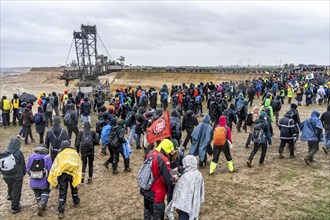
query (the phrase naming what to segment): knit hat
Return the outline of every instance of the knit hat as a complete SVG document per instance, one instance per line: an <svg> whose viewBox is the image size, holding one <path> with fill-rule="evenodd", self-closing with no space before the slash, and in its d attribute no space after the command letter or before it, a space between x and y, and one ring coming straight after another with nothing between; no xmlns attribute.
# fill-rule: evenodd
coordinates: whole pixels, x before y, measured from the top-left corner
<svg viewBox="0 0 330 220"><path fill-rule="evenodd" d="M39 147L35 148L34 153L41 154L48 154L49 152L49 151L45 146L44 144L40 145Z"/></svg>
<svg viewBox="0 0 330 220"><path fill-rule="evenodd" d="M172 142L174 146L174 147L176 150L179 146L179 144L177 140L175 139L173 139Z"/></svg>
<svg viewBox="0 0 330 220"><path fill-rule="evenodd" d="M114 126L117 124L117 119L116 118L112 118L110 122L111 125Z"/></svg>
<svg viewBox="0 0 330 220"><path fill-rule="evenodd" d="M32 109L32 105L30 103L26 105L26 109L27 108L31 110Z"/></svg>
<svg viewBox="0 0 330 220"><path fill-rule="evenodd" d="M291 106L292 109L297 109L297 105L294 103L292 103Z"/></svg>
<svg viewBox="0 0 330 220"><path fill-rule="evenodd" d="M63 140L65 141L62 141L61 146L62 151L63 149L71 147L70 144L71 143L67 140Z"/></svg>
<svg viewBox="0 0 330 220"><path fill-rule="evenodd" d="M59 117L57 116L56 115L53 119L53 125L60 125L61 121Z"/></svg>

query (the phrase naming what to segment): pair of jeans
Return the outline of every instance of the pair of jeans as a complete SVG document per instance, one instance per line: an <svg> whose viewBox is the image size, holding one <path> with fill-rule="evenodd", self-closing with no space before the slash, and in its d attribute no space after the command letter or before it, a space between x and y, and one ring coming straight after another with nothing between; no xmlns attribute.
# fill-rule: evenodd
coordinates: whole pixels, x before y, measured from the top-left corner
<svg viewBox="0 0 330 220"><path fill-rule="evenodd" d="M3 124L5 126L10 126L10 112L9 111L7 112L2 112Z"/></svg>
<svg viewBox="0 0 330 220"><path fill-rule="evenodd" d="M67 127L69 140L72 145L72 139L71 141L72 136L72 132L74 133L76 137L75 138L75 144L77 143L77 139L79 131L78 127L77 126L73 127L69 127L69 126ZM79 149L76 150L79 152Z"/></svg>
<svg viewBox="0 0 330 220"><path fill-rule="evenodd" d="M145 198L144 199L144 220L163 220L164 218L165 205L164 202L161 202L157 203L153 201L149 200Z"/></svg>
<svg viewBox="0 0 330 220"><path fill-rule="evenodd" d="M84 175L86 171L87 164L88 162L88 172L89 178L92 178L93 176L93 165L94 157L94 153L87 154L83 153L81 154L82 164L82 171L83 175Z"/></svg>
<svg viewBox="0 0 330 220"><path fill-rule="evenodd" d="M330 147L330 130L325 130L325 146L329 151Z"/></svg>
<svg viewBox="0 0 330 220"><path fill-rule="evenodd" d="M135 134L135 130L136 126L135 124L131 126L130 129L129 141L128 141L131 146L132 146L133 139L135 139L136 142Z"/></svg>
<svg viewBox="0 0 330 220"><path fill-rule="evenodd" d="M35 196L36 202L38 203L40 202L44 208L45 206L46 208L46 204L47 206L50 190L50 188L46 188L44 189L33 189Z"/></svg>
<svg viewBox="0 0 330 220"><path fill-rule="evenodd" d="M47 126L51 125L51 127L53 123L52 112L47 112L46 110L45 114L46 122Z"/></svg>
<svg viewBox="0 0 330 220"><path fill-rule="evenodd" d="M83 118L83 122L84 122L88 121L91 125L91 119L90 115L86 116L82 116Z"/></svg>
<svg viewBox="0 0 330 220"><path fill-rule="evenodd" d="M261 155L259 160L259 164L263 164L264 163L265 155L266 157L267 147L267 143L260 144L256 142L254 142L254 147L251 153L250 152L249 160L252 161L260 146L261 148Z"/></svg>
<svg viewBox="0 0 330 220"><path fill-rule="evenodd" d="M8 197L9 195L12 199L11 204L11 209L14 211L20 210L21 206L20 205L21 192L23 183L23 176L16 178L3 178L7 185L8 189Z"/></svg>
<svg viewBox="0 0 330 220"><path fill-rule="evenodd" d="M44 137L43 139L44 135L44 132L40 133L39 134L39 144L43 144L44 142Z"/></svg>
<svg viewBox="0 0 330 220"><path fill-rule="evenodd" d="M136 137L136 147L140 147L141 146L140 143L141 138L141 134L137 134Z"/></svg>
<svg viewBox="0 0 330 220"><path fill-rule="evenodd" d="M78 188L73 186L72 184L73 178L71 175L64 173L62 173L62 175L58 177L59 191L59 205L58 209L59 213L64 213L65 210L65 206L67 197L68 185L70 185L73 202L74 204L78 204L80 203L80 199L78 195Z"/></svg>
<svg viewBox="0 0 330 220"><path fill-rule="evenodd" d="M16 125L16 119L18 122L18 109L13 109L13 125Z"/></svg>
<svg viewBox="0 0 330 220"><path fill-rule="evenodd" d="M25 143L28 144L28 136L30 136L32 142L34 139L32 135L32 132L31 125L29 126L25 126L24 128L25 134L24 132L25 139Z"/></svg>

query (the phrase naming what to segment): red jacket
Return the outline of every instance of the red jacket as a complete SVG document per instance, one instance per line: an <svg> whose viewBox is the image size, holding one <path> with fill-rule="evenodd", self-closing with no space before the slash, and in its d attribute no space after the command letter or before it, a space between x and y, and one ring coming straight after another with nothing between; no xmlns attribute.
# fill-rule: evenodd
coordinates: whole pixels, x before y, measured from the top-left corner
<svg viewBox="0 0 330 220"><path fill-rule="evenodd" d="M144 192L148 199L153 199L154 202L164 202L165 197L167 193L168 189L169 186L173 186L173 178L170 172L170 163L167 157L165 156L161 153L155 150L152 150L147 154L146 158L148 158L151 156L154 158L152 162L152 173L155 180L149 191Z"/></svg>
<svg viewBox="0 0 330 220"><path fill-rule="evenodd" d="M220 116L219 121L219 125L217 126L225 127L226 127L226 128L227 132L227 139L232 143L231 131L230 127L227 126L227 128L226 125L226 117L224 116Z"/></svg>

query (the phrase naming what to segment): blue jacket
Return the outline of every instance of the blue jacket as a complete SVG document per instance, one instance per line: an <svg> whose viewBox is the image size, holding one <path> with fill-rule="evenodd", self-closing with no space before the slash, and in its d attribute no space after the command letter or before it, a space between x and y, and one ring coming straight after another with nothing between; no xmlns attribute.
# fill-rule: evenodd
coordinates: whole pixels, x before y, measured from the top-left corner
<svg viewBox="0 0 330 220"><path fill-rule="evenodd" d="M132 151L130 146L127 140L125 138L125 142L122 144L123 148L123 152L125 159L129 158L131 154Z"/></svg>
<svg viewBox="0 0 330 220"><path fill-rule="evenodd" d="M205 157L207 145L208 146L212 140L213 130L210 124L210 119L209 115L207 115L203 118L203 122L196 127L193 131L191 136L192 140L191 149L190 147L189 155L194 155L194 156L198 155L200 161L203 161Z"/></svg>
<svg viewBox="0 0 330 220"><path fill-rule="evenodd" d="M301 139L302 141L315 142L319 142L323 140L322 129L323 131L323 125L320 119L319 118L320 114L317 110L313 110L311 114L311 117L307 119L299 125L300 130L302 131L301 135Z"/></svg>

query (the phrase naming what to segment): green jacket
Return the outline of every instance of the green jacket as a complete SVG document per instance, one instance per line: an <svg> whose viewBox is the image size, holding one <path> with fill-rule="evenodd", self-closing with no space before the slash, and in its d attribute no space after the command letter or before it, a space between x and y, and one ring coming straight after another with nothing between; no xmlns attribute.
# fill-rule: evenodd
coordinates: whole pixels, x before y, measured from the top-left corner
<svg viewBox="0 0 330 220"><path fill-rule="evenodd" d="M260 114L266 106L268 108L270 109L270 113L269 118L270 116L270 121L273 122L275 121L275 116L274 118L273 110L271 105L271 101L270 99L266 99L265 102L266 103L262 106L261 107L259 113Z"/></svg>

